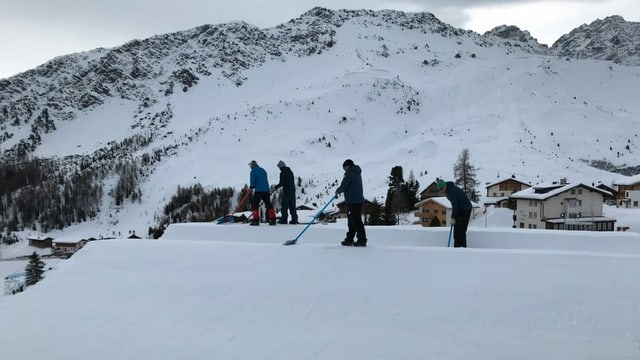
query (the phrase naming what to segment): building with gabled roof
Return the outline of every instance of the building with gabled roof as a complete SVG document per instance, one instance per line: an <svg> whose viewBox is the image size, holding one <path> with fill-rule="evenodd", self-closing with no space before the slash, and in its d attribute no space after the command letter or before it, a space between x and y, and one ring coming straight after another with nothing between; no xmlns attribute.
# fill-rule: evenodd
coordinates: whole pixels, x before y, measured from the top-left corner
<svg viewBox="0 0 640 360"><path fill-rule="evenodd" d="M53 238L44 236L37 235L39 236L33 236L27 237L28 242L30 247L31 246L39 248L52 248L52 244Z"/></svg>
<svg viewBox="0 0 640 360"><path fill-rule="evenodd" d="M604 198L611 194L604 190L581 183L570 184L564 179L558 182L539 184L511 195L511 198L517 201L516 220L516 226L521 228L542 229L587 230L596 231L613 231L615 219L603 216L603 206Z"/></svg>
<svg viewBox="0 0 640 360"><path fill-rule="evenodd" d="M413 214L418 218L421 225L427 227L435 227L446 226L450 223L451 213L451 202L445 197L431 197L420 201L414 205L418 210Z"/></svg>
<svg viewBox="0 0 640 360"><path fill-rule="evenodd" d="M53 246L54 254L58 256L64 256L69 257L85 246L89 240L84 239L68 238L58 238L53 240Z"/></svg>
<svg viewBox="0 0 640 360"><path fill-rule="evenodd" d="M613 182L613 185L618 187L617 198L617 202L618 206L630 208L640 208L640 174L623 179L620 179Z"/></svg>
<svg viewBox="0 0 640 360"><path fill-rule="evenodd" d="M532 185L519 180L512 176L512 177L500 180L489 184L485 186L486 192L485 205L494 205L498 207L503 207L513 209L516 207L515 201L510 200L510 196L515 193L530 187Z"/></svg>

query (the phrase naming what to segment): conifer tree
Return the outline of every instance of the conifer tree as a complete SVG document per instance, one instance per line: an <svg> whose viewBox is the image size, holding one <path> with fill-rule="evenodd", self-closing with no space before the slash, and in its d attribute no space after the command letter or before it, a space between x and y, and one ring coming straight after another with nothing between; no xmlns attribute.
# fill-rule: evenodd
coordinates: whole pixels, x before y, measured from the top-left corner
<svg viewBox="0 0 640 360"><path fill-rule="evenodd" d="M387 220L391 220L389 214L398 213L398 214L404 211L406 207L406 198L404 189L405 183L403 176L403 170L401 166L394 166L391 170L388 180L389 186L385 203L385 216L382 216ZM386 222L389 226L396 223ZM397 215L392 217L397 220Z"/></svg>
<svg viewBox="0 0 640 360"><path fill-rule="evenodd" d="M396 225L397 221L397 217L396 216L393 212L390 207L386 206L382 208L382 224L385 225Z"/></svg>
<svg viewBox="0 0 640 360"><path fill-rule="evenodd" d="M25 268L26 276L26 280L25 282L27 286L33 285L42 280L44 271L45 263L41 260L39 255L34 251L32 255L30 255L29 260Z"/></svg>
<svg viewBox="0 0 640 360"><path fill-rule="evenodd" d="M382 215L383 211L383 207L382 206L378 201L379 200L375 199L369 205L369 213L367 225L383 225L384 223Z"/></svg>
<svg viewBox="0 0 640 360"><path fill-rule="evenodd" d="M477 202L479 199L479 194L477 188L479 183L476 179L476 174L477 168L471 164L469 151L466 147L460 154L457 161L454 165L454 170L455 184L462 189L472 202Z"/></svg>
<svg viewBox="0 0 640 360"><path fill-rule="evenodd" d="M414 205L417 201L417 195L419 188L419 184L412 172L410 172L409 180L405 182L403 175L403 168L400 166L394 166L388 179L389 188L387 192L387 196L385 204L385 208L387 212L399 214L412 211Z"/></svg>
<svg viewBox="0 0 640 360"><path fill-rule="evenodd" d="M413 206L419 201L418 196L420 185L418 181L415 177L412 170L410 172L409 177L406 183L406 195L408 206L408 211L413 210Z"/></svg>

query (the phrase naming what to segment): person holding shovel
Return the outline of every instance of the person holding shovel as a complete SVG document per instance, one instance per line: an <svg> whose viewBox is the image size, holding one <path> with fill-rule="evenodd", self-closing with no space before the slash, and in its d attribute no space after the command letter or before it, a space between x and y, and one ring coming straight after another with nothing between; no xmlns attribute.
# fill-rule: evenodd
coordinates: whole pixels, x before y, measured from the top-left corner
<svg viewBox="0 0 640 360"><path fill-rule="evenodd" d="M346 238L340 243L344 246L348 246L365 247L367 243L365 228L362 219L362 210L364 202L362 181L361 174L361 168L350 159L346 159L343 163L344 176L339 187L335 190L336 196L344 193L347 210L348 230L346 234ZM354 242L354 237L358 240Z"/></svg>
<svg viewBox="0 0 640 360"><path fill-rule="evenodd" d="M451 223L453 227L454 247L467 247L466 234L472 209L472 205L468 197L463 190L450 181L448 182L442 179L436 179L436 188L440 190L444 189L448 200L450 201L452 207L451 218Z"/></svg>

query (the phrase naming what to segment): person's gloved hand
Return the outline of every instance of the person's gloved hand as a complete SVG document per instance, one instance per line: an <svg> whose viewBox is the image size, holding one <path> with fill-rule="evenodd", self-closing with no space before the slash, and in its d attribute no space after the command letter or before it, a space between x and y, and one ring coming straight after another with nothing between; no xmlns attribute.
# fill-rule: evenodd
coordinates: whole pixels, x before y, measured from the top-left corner
<svg viewBox="0 0 640 360"><path fill-rule="evenodd" d="M451 220L451 225L455 225L456 221L455 217L454 219L453 217Z"/></svg>

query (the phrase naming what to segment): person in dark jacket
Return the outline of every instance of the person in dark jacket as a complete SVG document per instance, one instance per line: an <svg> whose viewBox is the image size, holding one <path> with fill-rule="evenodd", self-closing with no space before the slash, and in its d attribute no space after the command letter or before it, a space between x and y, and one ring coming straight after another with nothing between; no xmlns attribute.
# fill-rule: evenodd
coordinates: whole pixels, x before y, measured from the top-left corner
<svg viewBox="0 0 640 360"><path fill-rule="evenodd" d="M350 159L348 159L343 162L344 176L340 184L336 191L336 196L344 193L345 200L347 207L348 231L345 239L340 243L344 246L354 246L365 247L367 243L365 228L362 219L362 209L364 202L362 181L361 174L361 168ZM357 241L353 242L356 237Z"/></svg>
<svg viewBox="0 0 640 360"><path fill-rule="evenodd" d="M279 222L281 224L287 224L288 213L291 213L291 220L290 224L298 224L298 218L296 208L296 196L294 175L291 169L281 160L276 164L280 170L280 176L279 183L274 187L277 189L281 187L283 188L281 204L281 218Z"/></svg>
<svg viewBox="0 0 640 360"><path fill-rule="evenodd" d="M270 200L270 189L268 181L267 172L257 164L256 160L252 160L249 164L251 168L250 175L250 187L253 191L252 203L253 215L250 225L259 225L260 218L259 205L261 200L264 202L267 212L268 221L270 225L276 225L276 217L274 208Z"/></svg>
<svg viewBox="0 0 640 360"><path fill-rule="evenodd" d="M472 209L472 205L468 197L462 189L458 187L452 182L447 182L442 179L437 179L436 183L436 187L438 190L445 189L447 199L450 201L452 207L451 218L451 224L453 225L454 247L467 247L466 234Z"/></svg>

